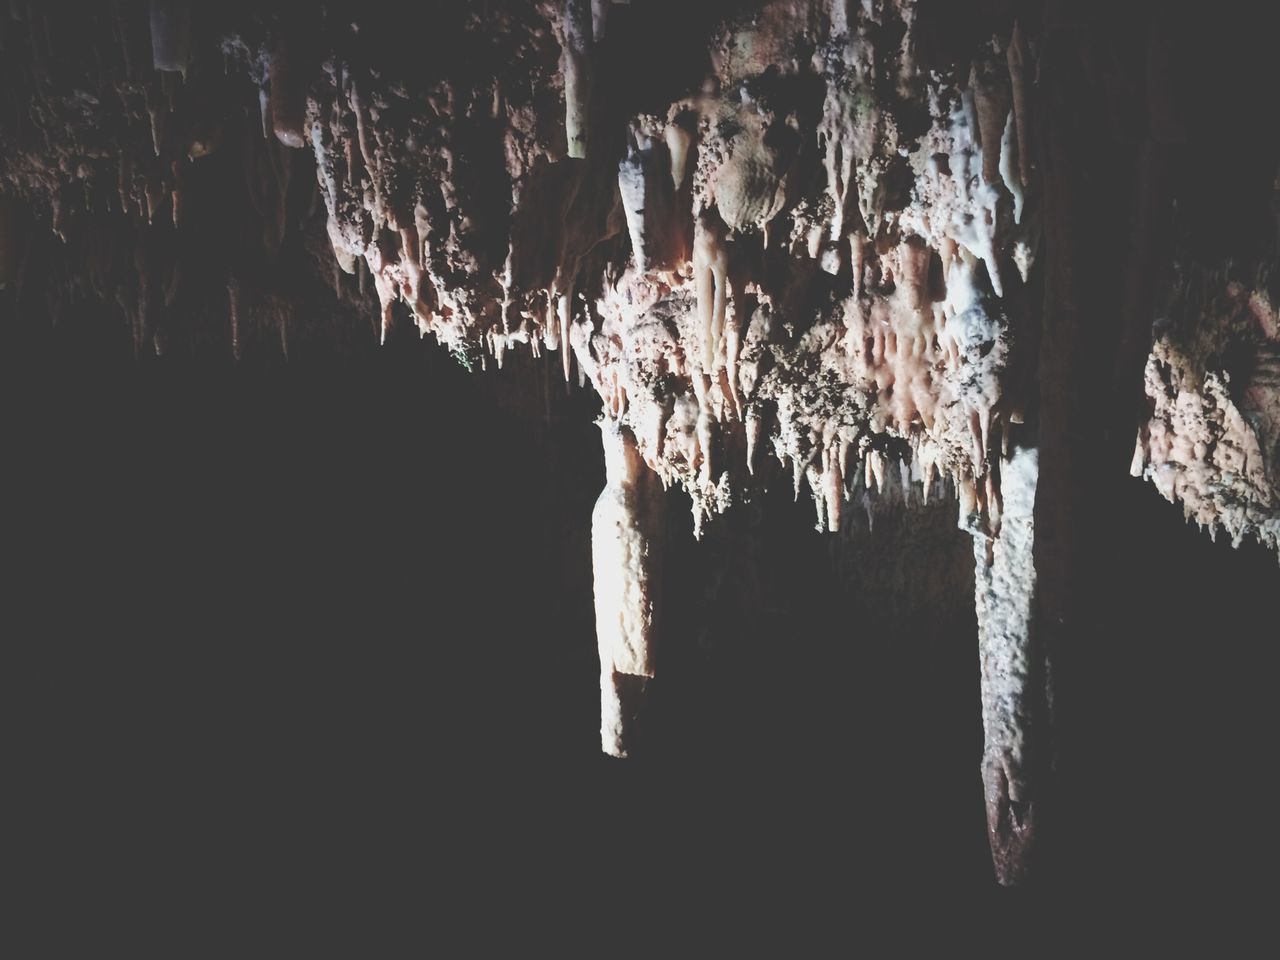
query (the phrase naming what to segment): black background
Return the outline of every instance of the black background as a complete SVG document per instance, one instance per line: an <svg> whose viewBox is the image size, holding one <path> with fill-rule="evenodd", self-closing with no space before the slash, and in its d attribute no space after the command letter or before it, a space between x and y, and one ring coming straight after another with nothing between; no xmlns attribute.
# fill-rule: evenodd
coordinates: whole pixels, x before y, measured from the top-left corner
<svg viewBox="0 0 1280 960"><path fill-rule="evenodd" d="M345 860L408 900L473 903L619 889L693 905L767 894L838 911L862 887L993 897L978 770L981 737L973 621L929 634L848 618L846 595L807 507L780 490L765 503L762 559L772 612L758 623L692 636L707 625L706 556L692 540L684 505L673 502L669 625L649 719L650 755L623 763L600 756L587 525L603 472L586 399L556 401L554 417L535 430L491 401L495 372L469 377L438 348L421 346L361 354L342 363L270 368L100 363L89 351L5 358L5 544L11 734L30 771L13 780L37 799L38 816L13 825L41 851L32 891L142 892L186 904L215 895L268 900L330 875L352 883ZM1063 897L1216 890L1253 881L1274 857L1275 559L1252 545L1210 544L1147 486L1131 480L1123 502L1107 504L1125 577L1088 613L1097 630L1063 656L1060 692L1064 713L1060 800L1045 847L1041 890Z"/></svg>

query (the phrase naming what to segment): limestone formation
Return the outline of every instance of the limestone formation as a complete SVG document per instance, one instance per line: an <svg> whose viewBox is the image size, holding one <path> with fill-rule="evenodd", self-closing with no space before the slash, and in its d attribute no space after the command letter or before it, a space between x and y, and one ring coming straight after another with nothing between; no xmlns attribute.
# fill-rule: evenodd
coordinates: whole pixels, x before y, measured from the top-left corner
<svg viewBox="0 0 1280 960"><path fill-rule="evenodd" d="M324 215L324 235L307 245L340 300L372 287L381 342L408 326L471 364L502 364L510 350L557 353L565 381L598 394L608 480L592 518L604 751L628 755L647 680L660 670L661 491L679 486L690 496L695 531L760 488L772 457L798 493L808 488L818 529L838 531L851 504L891 495L914 502L949 496L974 545L986 747L982 764L997 877L1011 883L1024 876L1050 758L1047 674L1037 633L1035 543L1037 504L1042 257L1053 254L1043 198L1070 171L1045 161L1056 88L1041 5L965 5L968 31L955 37L938 6L907 0L782 0L710 5L566 0L440 4L437 27L420 52L361 4L324 3L309 15L167 2L104 4L85 12L102 44L91 51L62 31L51 5L17 1L0 14L8 106L0 126L0 285L21 288L27 217L54 231L85 265L67 285L116 306L141 357L176 350L246 356L341 336L300 314L269 280L300 189ZM1132 470L1212 534L1255 538L1280 552L1280 324L1274 248L1248 276L1234 264L1180 262L1167 310L1143 320L1154 329ZM214 175L242 177L247 204L217 263L187 258L185 212ZM676 59L634 44L665 32L692 31L701 58ZM216 269L226 299L182 309L185 277Z"/></svg>

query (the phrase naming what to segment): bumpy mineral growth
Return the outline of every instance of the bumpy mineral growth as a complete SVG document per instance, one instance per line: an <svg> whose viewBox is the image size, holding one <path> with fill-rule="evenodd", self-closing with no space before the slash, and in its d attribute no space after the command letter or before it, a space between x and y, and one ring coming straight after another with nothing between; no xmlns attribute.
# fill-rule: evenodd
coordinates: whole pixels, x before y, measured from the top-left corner
<svg viewBox="0 0 1280 960"><path fill-rule="evenodd" d="M289 225L290 196L314 177L333 259L324 272L341 300L345 272L377 291L380 339L407 322L468 362L502 364L508 350L558 353L566 382L589 383L599 396L608 478L592 522L605 752L626 756L654 658L661 577L661 490L678 484L691 498L695 531L778 472L813 496L819 529L838 530L853 493L863 505L896 477L915 500L954 495L960 525L974 535L986 746L983 764L997 874L1007 882L1021 875L1035 814L1033 713L1045 683L1034 641L1033 511L1037 476L1034 381L1042 173L1035 155L1040 63L1033 20L971 15L984 29L953 38L941 9L911 0L777 0L732 4L557 0L439 4L432 34L412 39L340 2L309 15L206 9L176 0L152 0L148 12L122 1L87 13L109 46L90 50L58 42L58 23L43 4L12 3L0 19L10 97L32 101L4 123L0 210L0 282L21 284L19 217L33 210L90 263L80 286L121 308L139 355L180 345L287 352L309 329L267 277ZM1187 268L1168 321L1159 327L1145 377L1153 411L1139 438L1133 467L1201 524L1280 547L1280 342L1273 275L1245 279ZM197 183L219 164L242 172L250 208L218 264L184 258L184 217ZM215 273L227 294L218 308L172 309L190 272Z"/></svg>
<svg viewBox="0 0 1280 960"><path fill-rule="evenodd" d="M518 345L560 352L566 379L576 370L601 395L610 480L597 508L593 534L602 672L603 749L622 756L644 677L650 676L656 565L641 471L690 493L696 527L739 497L762 456L774 455L813 494L820 526L836 530L854 476L880 489L890 461L905 460L926 491L945 481L958 493L960 521L985 546L1001 527L1001 465L1023 404L1003 376L1027 316L1023 291L1036 249L1034 163L1026 156L1031 55L1018 29L991 39L961 71L925 73L915 57L913 4L772 3L722 24L711 38L710 72L695 89L658 111L619 117L592 99L592 77L602 72L585 2L543 7L546 23L508 24L528 45L522 64L545 63L544 84L563 78L564 125L536 110L537 84L436 85L423 92L424 110L409 90L371 98L358 72L336 60L328 66L330 83L313 88L307 120L338 262L349 271L363 258L382 302L384 331L404 303L420 329L456 349L476 347L496 358ZM492 240L506 213L483 203L490 185L467 180L479 138L501 138L511 192L510 243ZM601 114L624 128L598 131Z"/></svg>
<svg viewBox="0 0 1280 960"><path fill-rule="evenodd" d="M983 775L991 849L999 875L1015 881L1025 869L1036 823L1035 765L1045 761L1034 749L1041 701L1034 694L1044 686L1044 664L1032 641L1035 581L1033 557L1034 527L1033 511L1039 464L1035 450L1017 449L1005 463L1002 481L1004 515L998 536L991 541L975 539L975 596L979 635L984 735Z"/></svg>
<svg viewBox="0 0 1280 960"><path fill-rule="evenodd" d="M1280 552L1280 314L1276 296L1280 289L1275 269L1269 264L1250 277L1232 276L1239 271L1187 268L1179 277L1170 315L1157 323L1153 347L1145 368L1145 389L1152 415L1139 429L1131 472L1152 482L1168 501L1181 503L1185 516L1214 537L1221 529L1236 547L1248 535Z"/></svg>

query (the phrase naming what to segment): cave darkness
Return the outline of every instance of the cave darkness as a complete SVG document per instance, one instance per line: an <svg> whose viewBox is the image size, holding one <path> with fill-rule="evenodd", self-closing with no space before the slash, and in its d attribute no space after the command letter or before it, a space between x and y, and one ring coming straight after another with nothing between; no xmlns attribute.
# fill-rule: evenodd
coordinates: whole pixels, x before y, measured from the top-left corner
<svg viewBox="0 0 1280 960"><path fill-rule="evenodd" d="M693 542L684 506L673 503L668 581L673 622L648 721L656 749L624 763L599 754L587 517L604 475L588 400L556 392L551 423L530 425L493 402L497 371L471 377L433 344L367 350L341 361L248 369L217 364L108 362L84 344L92 329L65 329L47 352L5 351L8 599L17 738L41 797L39 891L199 872L206 882L267 883L243 868L322 870L334 843L360 850L371 866L449 885L463 901L549 860L592 874L591 860L625 856L629 884L714 897L748 885L829 903L869 882L968 891L990 883L980 784L972 774L981 742L972 615L919 629L888 616L848 625L849 586L836 580L827 539L782 482L764 503L760 554L770 610L757 622L714 615L740 598L708 596L708 545ZM1255 545L1213 544L1134 479L1105 508L1123 581L1112 584L1091 612L1088 645L1069 658L1073 724L1063 726L1060 802L1072 811L1055 836L1052 887L1092 895L1208 888L1264 872L1276 845L1269 771L1275 726L1274 559Z"/></svg>
<svg viewBox="0 0 1280 960"><path fill-rule="evenodd" d="M866 888L913 900L936 892L1001 908L1080 904L1227 896L1245 920L1258 920L1278 850L1274 813L1277 558L1257 542L1210 541L1147 484L1099 458L1081 517L1071 643L1056 653L1056 771L1031 888L995 889L978 766L983 744L970 536L956 527L954 503L914 521L889 512L859 542L814 530L814 505L781 474L750 504L734 507L695 542L686 493L667 496L664 627L637 755L623 762L600 754L598 664L592 594L590 513L604 482L596 393L561 383L558 354L509 353L504 368L472 371L403 322L378 346L375 297L350 278L337 308L311 254L326 212L310 203L315 161L295 151L289 228L275 260L245 265L247 280L345 326L338 345L301 342L287 360L263 348L232 362L224 345L136 358L120 312L95 298L46 296L82 267L76 243L64 244L33 213L22 294L0 289L6 641L14 786L32 805L8 830L37 851L20 884L55 919L69 902L125 900L110 922L124 931L153 911L176 918L260 908L334 874L368 876L391 904L435 911L536 899L552 918L598 896L621 924L642 924L647 902L734 916L756 900L810 909L835 925ZM1199 257L1231 256L1275 224L1254 188L1276 172L1274 104L1258 100L1275 59L1228 4L1195 65L1188 115L1206 119L1160 168ZM211 310L245 202L217 172L215 155L188 210L184 257L195 264L180 309ZM1090 245L1079 270L1128 261L1141 152L1124 144L1126 165L1107 183L1088 152L1079 220ZM929 578L903 582L887 556L929 556ZM1118 269L1079 299L1086 307L1124 294ZM1189 58L1197 21L1174 18L1172 48ZM1078 448L1108 454L1125 445L1107 429ZM1159 5L1146 4L1120 29L1145 30ZM1114 231L1089 225L1111 205L1124 210ZM1108 15L1083 3L1090 29Z"/></svg>

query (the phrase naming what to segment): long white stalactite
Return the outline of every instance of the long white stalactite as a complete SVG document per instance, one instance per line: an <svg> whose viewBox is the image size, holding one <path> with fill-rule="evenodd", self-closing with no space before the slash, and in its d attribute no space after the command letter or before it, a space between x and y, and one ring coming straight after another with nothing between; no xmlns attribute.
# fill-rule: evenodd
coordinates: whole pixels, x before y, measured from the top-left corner
<svg viewBox="0 0 1280 960"><path fill-rule="evenodd" d="M660 609L663 536L663 492L656 476L643 463L630 430L609 418L600 423L606 467L606 484L597 501L592 515L592 551L596 620L601 672L601 740L603 752L616 757L627 757L633 746L634 724L647 679L654 675L654 649Z"/></svg>
<svg viewBox="0 0 1280 960"><path fill-rule="evenodd" d="M984 741L982 771L993 865L1002 883L1018 882L1027 865L1034 836L1038 806L1035 794L1036 733L1035 717L1043 692L1043 669L1032 633L1036 576L1033 562L1035 493L1038 479L1037 451L1018 447L1000 468L1003 511L997 536L975 535L975 606L978 625Z"/></svg>

